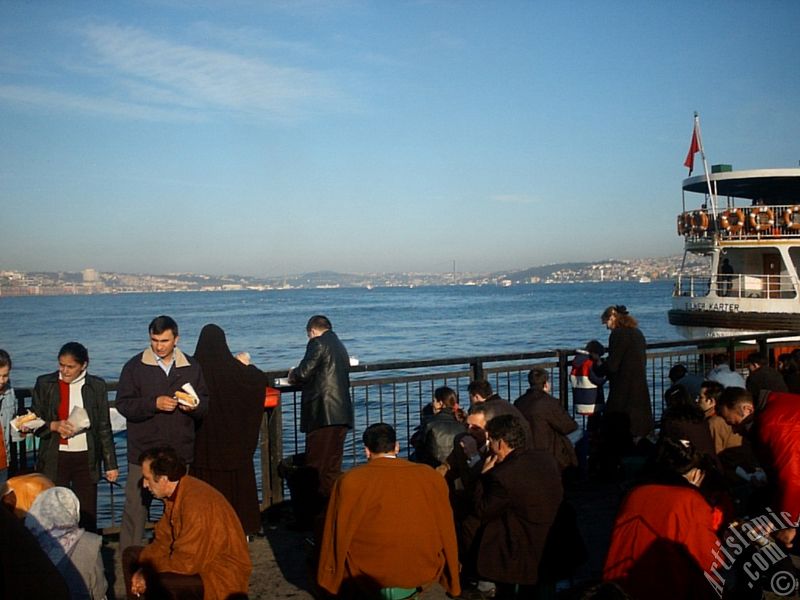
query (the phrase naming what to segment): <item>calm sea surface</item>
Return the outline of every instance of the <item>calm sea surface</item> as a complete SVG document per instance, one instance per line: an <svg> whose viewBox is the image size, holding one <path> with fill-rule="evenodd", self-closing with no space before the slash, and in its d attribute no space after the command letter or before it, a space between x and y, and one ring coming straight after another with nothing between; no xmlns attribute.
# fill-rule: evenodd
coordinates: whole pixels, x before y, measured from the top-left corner
<svg viewBox="0 0 800 600"><path fill-rule="evenodd" d="M80 341L90 350L90 372L109 380L116 380L125 361L148 345L147 325L154 316L167 313L180 324L180 347L192 355L202 325L215 322L226 331L231 351L249 351L255 364L265 370L288 369L302 358L306 345L305 324L312 314L327 314L351 354L365 364L395 359L427 359L582 347L590 338L606 342L609 333L600 322L600 314L609 304L625 304L640 323L647 340L652 342L680 339L667 319L672 283L663 281L649 284L607 282L590 284L533 285L508 287L431 287L415 288L296 290L257 292L170 293L52 297L0 298L0 346L13 355L12 383L17 387L32 387L37 376L57 369L57 351L66 341ZM106 483L100 486L98 517L101 527L119 521L122 498L117 491L114 516ZM115 435L122 485L127 474L124 432ZM291 439L285 439L285 451L291 453ZM157 502L152 516L157 517L161 508Z"/></svg>
<svg viewBox="0 0 800 600"><path fill-rule="evenodd" d="M232 352L249 350L256 365L265 370L285 369L299 362L306 346L305 323L312 314L327 314L351 355L366 363L395 359L419 359L541 350L582 346L591 338L606 342L608 334L598 317L609 304L626 304L650 342L679 339L675 329L666 322L672 283L663 281L649 284L604 282L600 283L516 286L507 288L489 287L442 287L221 292L167 293L49 297L0 298L0 346L11 353L14 363L12 378L15 387L31 387L38 375L57 369L57 351L64 342L76 340L90 349L91 373L115 381L124 363L148 344L148 321L160 314L169 314L179 323L181 348L192 355L201 326L213 322L225 329Z"/></svg>

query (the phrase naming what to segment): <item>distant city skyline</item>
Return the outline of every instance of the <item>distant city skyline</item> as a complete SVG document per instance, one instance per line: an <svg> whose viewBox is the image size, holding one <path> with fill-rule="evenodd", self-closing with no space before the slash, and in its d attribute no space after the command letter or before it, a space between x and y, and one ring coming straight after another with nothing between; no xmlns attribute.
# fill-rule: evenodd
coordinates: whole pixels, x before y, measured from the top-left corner
<svg viewBox="0 0 800 600"><path fill-rule="evenodd" d="M492 286L509 287L516 285L591 282L634 281L641 283L674 278L683 262L682 255L668 257L563 263L532 267L521 271L507 270L490 273L460 272L424 273L420 272L346 273L323 271L262 278L245 276L240 274L182 273L166 274L99 272L91 267L77 272L27 272L0 270L0 297L27 296L105 294L177 291L220 291L355 288L449 286ZM699 257L692 257L682 270L684 274L708 268Z"/></svg>
<svg viewBox="0 0 800 600"><path fill-rule="evenodd" d="M729 163L736 168L796 167L800 158L800 84L794 74L799 47L800 2L551 3L534 2L310 0L264 2L160 0L70 3L45 1L0 3L0 204L3 208L0 270L144 273L232 273L260 277L327 270L347 273L451 271L489 272L562 262L675 255L683 249L675 230L694 111L700 112L708 164Z"/></svg>

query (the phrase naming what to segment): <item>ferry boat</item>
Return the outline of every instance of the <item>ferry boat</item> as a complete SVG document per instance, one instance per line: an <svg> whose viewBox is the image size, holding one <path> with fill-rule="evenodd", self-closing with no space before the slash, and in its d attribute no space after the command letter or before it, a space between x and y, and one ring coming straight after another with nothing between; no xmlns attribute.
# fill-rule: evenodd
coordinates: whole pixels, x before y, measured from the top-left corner
<svg viewBox="0 0 800 600"><path fill-rule="evenodd" d="M800 168L770 169L733 171L729 165L714 165L709 173L683 180L683 211L677 217L677 231L684 239L684 260L674 287L669 321L683 335L690 338L709 337L773 331L800 330ZM701 268L686 263L691 255L703 256Z"/></svg>

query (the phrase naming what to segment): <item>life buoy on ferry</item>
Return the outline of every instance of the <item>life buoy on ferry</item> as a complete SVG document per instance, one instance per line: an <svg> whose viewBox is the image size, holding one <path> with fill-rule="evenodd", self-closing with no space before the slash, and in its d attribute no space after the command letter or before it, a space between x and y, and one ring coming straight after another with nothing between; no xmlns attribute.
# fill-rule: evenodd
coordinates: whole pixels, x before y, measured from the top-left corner
<svg viewBox="0 0 800 600"><path fill-rule="evenodd" d="M695 212L692 219L693 225L694 230L701 233L706 231L708 229L709 221L707 212L701 210Z"/></svg>
<svg viewBox="0 0 800 600"><path fill-rule="evenodd" d="M693 216L691 212L683 213L683 225L685 233L691 233L693 226Z"/></svg>
<svg viewBox="0 0 800 600"><path fill-rule="evenodd" d="M783 220L784 224L788 229L792 230L796 230L800 229L800 205L795 205L791 207L784 210L783 216Z"/></svg>
<svg viewBox="0 0 800 600"><path fill-rule="evenodd" d="M735 234L739 233L742 229L745 221L744 211L740 208L723 211L719 218L720 229L728 233Z"/></svg>
<svg viewBox="0 0 800 600"><path fill-rule="evenodd" d="M749 216L749 221L751 228L755 231L761 231L767 229L771 229L775 223L773 209L767 206L757 206L759 207L754 207Z"/></svg>

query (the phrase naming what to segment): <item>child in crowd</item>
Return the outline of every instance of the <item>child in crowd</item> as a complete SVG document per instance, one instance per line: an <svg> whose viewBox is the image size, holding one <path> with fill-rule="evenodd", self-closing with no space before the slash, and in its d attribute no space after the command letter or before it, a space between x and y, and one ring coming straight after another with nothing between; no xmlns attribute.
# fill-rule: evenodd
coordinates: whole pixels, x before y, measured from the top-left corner
<svg viewBox="0 0 800 600"><path fill-rule="evenodd" d="M604 403L604 397L603 386L606 381L605 377L596 374L593 369L605 351L603 344L596 340L592 340L586 344L585 349L578 349L573 360L570 377L573 394L573 406L575 414L582 416L583 434L576 447L580 469L585 473L589 468L589 462L593 447L597 446L595 437L598 429Z"/></svg>
<svg viewBox="0 0 800 600"><path fill-rule="evenodd" d="M10 423L15 412L17 403L13 387L10 382L10 375L12 364L10 355L4 350L0 349L0 487L7 481L10 456L10 445L12 441Z"/></svg>

